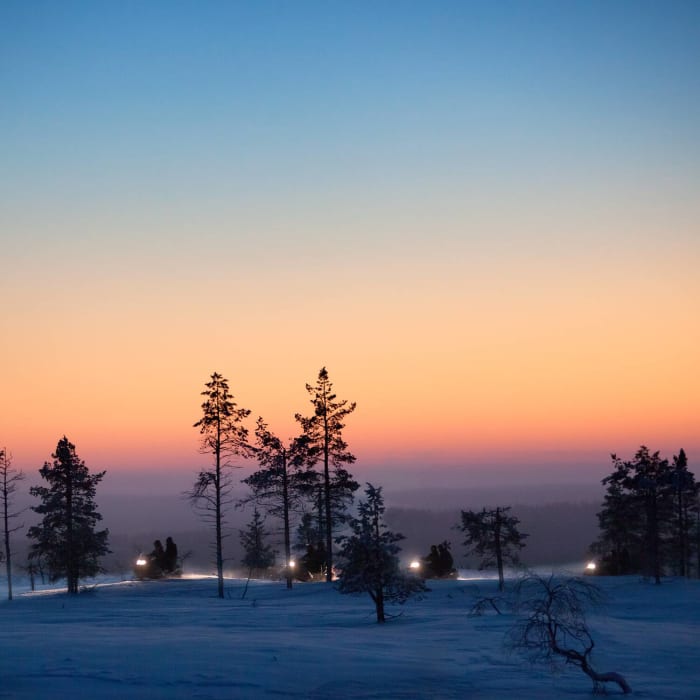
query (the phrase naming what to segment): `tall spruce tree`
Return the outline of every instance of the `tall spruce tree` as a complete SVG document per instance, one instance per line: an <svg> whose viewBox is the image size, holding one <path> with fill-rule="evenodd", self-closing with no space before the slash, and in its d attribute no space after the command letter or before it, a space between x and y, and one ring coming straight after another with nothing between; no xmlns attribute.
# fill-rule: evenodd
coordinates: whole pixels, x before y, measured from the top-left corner
<svg viewBox="0 0 700 700"><path fill-rule="evenodd" d="M656 584L660 584L664 561L664 546L670 520L672 516L672 479L671 470L668 460L660 458L659 452L652 453L643 445L630 465L632 472L628 478L629 486L633 489L643 506L645 517L645 528L644 535L646 560L645 573L654 577Z"/></svg>
<svg viewBox="0 0 700 700"><path fill-rule="evenodd" d="M11 537L12 533L20 529L21 525L13 526L13 522L22 511L13 510L14 498L18 482L24 479L24 473L12 468L12 455L3 447L0 451L0 507L2 511L2 516L4 539L4 555L6 567L8 594L8 600L12 600L13 596L12 575L12 560Z"/></svg>
<svg viewBox="0 0 700 700"><path fill-rule="evenodd" d="M504 563L510 563L516 566L519 562L519 552L525 545L524 540L529 535L519 532L518 527L519 521L516 517L509 515L510 507L498 507L491 510L484 509L480 512L468 511L461 511L461 522L457 527L465 533L466 537L464 544L468 548L468 552L477 554L481 559L479 566L480 570L496 565L499 579L499 591L504 589Z"/></svg>
<svg viewBox="0 0 700 700"><path fill-rule="evenodd" d="M591 551L599 556L603 565L603 572L610 575L625 575L641 570L641 564L643 513L637 506L634 499L618 479L607 477L602 482L606 487L602 509L597 513L600 535L590 547Z"/></svg>
<svg viewBox="0 0 700 700"><path fill-rule="evenodd" d="M43 516L41 523L28 529L28 536L35 541L32 547L32 555L39 558L47 569L50 582L66 577L68 594L77 594L80 579L94 576L102 570L99 561L100 557L108 553L108 529L97 530L96 526L102 518L95 503L96 488L103 478L106 472L91 474L83 461L79 459L73 444L64 436L57 444L56 452L52 455L53 463L46 462L39 471L41 476L50 486L35 486L30 489L30 494L41 499L41 504L32 508L37 513Z"/></svg>
<svg viewBox="0 0 700 700"><path fill-rule="evenodd" d="M638 571L653 578L658 585L666 564L670 562L670 544L674 518L674 471L667 459L662 459L658 451L653 453L645 446L641 446L631 460L621 460L616 454L611 455L614 467L613 472L601 481L606 487L606 498L603 509L598 516L601 529L600 537L592 547L596 551L603 552L611 573L625 573Z"/></svg>
<svg viewBox="0 0 700 700"><path fill-rule="evenodd" d="M202 407L203 417L193 425L199 429L202 436L200 452L211 456L213 463L209 468L200 471L192 488L186 494L203 518L214 527L214 548L217 573L218 597L224 598L223 562L223 541L226 509L233 502L231 468L237 466L232 460L236 456L247 457L249 453L248 432L242 421L251 414L249 410L237 407L226 379L215 371L201 394L207 398Z"/></svg>
<svg viewBox="0 0 700 700"><path fill-rule="evenodd" d="M314 474L303 467L308 461L308 444L304 436L293 439L286 445L270 431L264 420L260 417L257 422L256 431L256 442L253 452L261 468L242 481L251 488L253 494L242 502L253 501L271 515L282 520L287 588L292 588L291 549L291 517L299 507L303 494Z"/></svg>
<svg viewBox="0 0 700 700"><path fill-rule="evenodd" d="M295 417L300 423L309 444L310 464L321 464L321 475L325 537L326 563L326 580L330 582L333 577L333 528L346 519L346 512L353 499L353 494L360 487L344 465L352 464L356 458L349 450L342 436L345 418L355 410L356 403L349 403L345 400L338 400L325 366L320 371L315 386L305 385L313 408L313 413L309 418L297 413Z"/></svg>
<svg viewBox="0 0 700 700"><path fill-rule="evenodd" d="M365 491L366 499L358 503L358 517L349 519L351 534L338 538L342 546L339 555L341 570L337 586L341 593L368 593L375 605L377 623L386 622L385 605L389 603L403 604L412 596L417 595L426 590L423 580L401 570L398 555L400 548L397 543L403 539L403 535L389 531L384 521L385 508L381 488L368 484Z"/></svg>

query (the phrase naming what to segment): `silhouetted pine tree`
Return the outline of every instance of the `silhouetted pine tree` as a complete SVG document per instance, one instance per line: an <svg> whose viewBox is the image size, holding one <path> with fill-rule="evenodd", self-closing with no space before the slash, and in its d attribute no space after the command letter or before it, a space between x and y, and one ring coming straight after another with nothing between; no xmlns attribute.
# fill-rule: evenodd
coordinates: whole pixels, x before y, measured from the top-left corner
<svg viewBox="0 0 700 700"><path fill-rule="evenodd" d="M249 571L251 576L254 572L263 573L275 564L275 553L271 545L267 544L266 539L268 534L264 527L264 520L260 514L259 510L255 508L253 514L253 518L246 529L240 531L240 541L246 556L240 561Z"/></svg>
<svg viewBox="0 0 700 700"><path fill-rule="evenodd" d="M203 517L213 525L215 536L214 545L218 585L218 597L224 598L223 569L223 547L225 516L226 507L232 503L232 481L229 470L236 465L231 461L234 456L247 457L249 453L248 430L241 422L251 414L249 410L238 407L229 391L228 382L223 376L215 372L211 376L211 380L205 384L206 390L200 393L208 398L202 405L203 417L193 425L199 428L202 436L200 452L211 456L213 461L211 468L200 471L193 487L186 495Z"/></svg>
<svg viewBox="0 0 700 700"><path fill-rule="evenodd" d="M694 543L695 555L696 577L700 579L700 494L699 492L695 499L694 522L691 526L690 540Z"/></svg>
<svg viewBox="0 0 700 700"><path fill-rule="evenodd" d="M598 514L602 534L592 548L600 552L605 552L604 558L611 573L624 573L639 571L654 578L656 583L660 583L665 563L669 561L670 548L669 543L673 541L673 527L675 508L674 470L666 459L660 457L659 452L651 453L646 446L641 446L632 460L624 461L613 454L614 471L601 481L606 487L606 497L603 510Z"/></svg>
<svg viewBox="0 0 700 700"><path fill-rule="evenodd" d="M12 521L16 519L21 511L13 511L13 501L18 482L25 478L22 472L12 468L12 457L4 447L0 452L0 506L2 510L2 517L4 537L4 554L6 569L8 592L8 600L12 600L13 596L12 579L12 563L11 534L21 528L21 525L11 526Z"/></svg>
<svg viewBox="0 0 700 700"><path fill-rule="evenodd" d="M366 499L358 504L358 517L348 520L352 534L338 538L342 548L339 553L341 571L338 582L338 588L341 593L368 593L375 604L377 623L386 622L385 605L389 603L403 603L411 597L426 590L423 580L401 570L398 555L400 548L396 543L403 539L403 535L389 531L384 522L385 509L381 489L367 484Z"/></svg>
<svg viewBox="0 0 700 700"><path fill-rule="evenodd" d="M304 468L308 453L306 437L302 436L291 440L287 446L271 432L262 418L258 418L256 430L256 442L253 452L261 468L242 481L252 489L252 495L242 502L253 501L271 515L282 520L285 557L285 575L288 589L292 587L291 550L291 517L294 511L299 509L305 486L314 478L314 473Z"/></svg>
<svg viewBox="0 0 700 700"><path fill-rule="evenodd" d="M325 532L323 525L323 519L317 520L312 512L304 512L297 528L296 542L292 547L297 551L303 553L300 560L311 578L325 577L325 569L326 559L324 542Z"/></svg>
<svg viewBox="0 0 700 700"><path fill-rule="evenodd" d="M641 563L643 520L643 513L632 496L617 479L607 477L602 481L606 488L602 509L597 514L600 534L597 540L589 548L602 559L602 572L611 575L624 575L641 570Z"/></svg>
<svg viewBox="0 0 700 700"><path fill-rule="evenodd" d="M675 508L674 538L675 542L674 550L677 571L680 576L690 576L690 563L693 540L692 535L693 525L696 518L698 489L700 485L697 484L693 473L689 471L687 457L685 451L681 448L678 455L673 457L673 469L671 477Z"/></svg>
<svg viewBox="0 0 700 700"><path fill-rule="evenodd" d="M354 492L360 487L343 465L352 464L355 460L355 456L347 450L348 446L343 439L342 434L345 418L356 409L355 402L349 404L346 400L339 401L333 391L326 367L320 370L315 386L306 385L314 411L310 417L305 417L300 414L295 416L300 423L308 442L310 463L315 464L320 462L322 470L320 475L322 486L325 534L326 564L326 579L331 582L333 575L333 528L346 519L346 510L352 502Z"/></svg>
<svg viewBox="0 0 700 700"><path fill-rule="evenodd" d="M468 553L477 554L481 559L479 566L480 570L496 565L499 578L499 591L504 589L504 563L519 564L519 552L525 545L524 540L529 535L519 532L517 526L520 522L516 517L508 515L511 507L497 508L490 510L484 509L480 512L468 511L461 511L461 523L456 527L465 533L466 538L463 544L468 547Z"/></svg>
<svg viewBox="0 0 700 700"><path fill-rule="evenodd" d="M97 485L105 475L104 471L91 475L83 461L78 458L73 444L65 436L58 442L52 463L46 462L39 473L49 486L35 486L30 489L30 494L41 499L42 503L32 509L43 517L41 524L29 528L28 536L36 541L32 546L32 556L40 558L47 570L51 582L66 577L69 594L77 594L80 578L93 576L100 572L99 558L109 552L107 544L108 530L95 530L97 523L102 519L94 500Z"/></svg>
<svg viewBox="0 0 700 700"><path fill-rule="evenodd" d="M296 539L293 548L298 551L305 552L309 546L316 546L324 535L319 529L313 513L309 512L303 513L296 530Z"/></svg>

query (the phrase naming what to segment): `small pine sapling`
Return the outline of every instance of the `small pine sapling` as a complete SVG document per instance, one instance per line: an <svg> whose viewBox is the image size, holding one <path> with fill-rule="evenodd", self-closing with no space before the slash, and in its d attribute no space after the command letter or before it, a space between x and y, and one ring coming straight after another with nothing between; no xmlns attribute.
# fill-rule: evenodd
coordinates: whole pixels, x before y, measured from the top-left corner
<svg viewBox="0 0 700 700"><path fill-rule="evenodd" d="M377 623L386 622L385 603L403 604L412 596L418 595L426 590L423 580L402 570L397 555L400 550L397 542L403 539L403 535L389 531L383 519L385 509L381 489L367 484L366 499L358 504L358 517L350 520L349 524L352 534L338 538L342 546L339 557L341 569L338 586L340 593L368 593L375 605Z"/></svg>

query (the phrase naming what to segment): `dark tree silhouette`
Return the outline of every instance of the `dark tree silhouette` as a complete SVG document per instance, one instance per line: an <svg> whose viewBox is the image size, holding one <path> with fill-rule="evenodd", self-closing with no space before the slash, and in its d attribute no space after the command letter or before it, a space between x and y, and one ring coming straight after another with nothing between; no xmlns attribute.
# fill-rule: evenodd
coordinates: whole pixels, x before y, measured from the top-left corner
<svg viewBox="0 0 700 700"><path fill-rule="evenodd" d="M287 446L271 432L262 418L258 418L256 430L256 442L253 452L259 464L262 468L242 481L252 489L252 494L249 498L243 499L243 503L252 501L263 508L269 514L282 520L285 557L285 575L288 589L292 587L293 574L292 570L290 518L293 512L299 508L306 485L314 478L314 473L303 467L307 462L308 449L306 437L302 436L291 440Z"/></svg>
<svg viewBox="0 0 700 700"><path fill-rule="evenodd" d="M345 520L345 511L352 502L354 492L360 487L343 465L352 464L355 460L355 456L347 450L348 446L342 436L345 418L356 409L356 404L337 400L327 371L324 366L320 371L315 386L306 385L307 392L311 395L311 403L314 409L313 413L309 418L296 413L296 418L300 423L308 442L310 463L315 464L320 461L322 468L321 472L325 534L326 566L326 580L331 581L333 577L333 530L335 525Z"/></svg>
<svg viewBox="0 0 700 700"><path fill-rule="evenodd" d="M324 543L325 529L321 527L323 520L315 520L313 512L303 512L297 528L296 541L293 547L296 551L303 553L300 558L301 564L311 578L325 577L325 569L326 559Z"/></svg>
<svg viewBox="0 0 700 700"><path fill-rule="evenodd" d="M610 575L625 575L640 569L641 537L643 513L619 481L608 477L602 481L607 486L602 508L597 515L600 533L598 538L589 548L601 558L601 572Z"/></svg>
<svg viewBox="0 0 700 700"><path fill-rule="evenodd" d="M223 545L226 508L233 502L230 469L235 466L231 460L236 456L247 457L250 451L248 443L248 431L242 421L251 414L249 410L238 407L229 391L228 382L223 376L215 372L206 384L206 390L200 393L207 398L202 405L203 417L193 425L199 428L202 436L200 452L211 456L213 461L211 468L200 471L192 488L186 495L205 520L211 523L214 529L214 546L218 585L218 597L224 598L223 563Z"/></svg>
<svg viewBox="0 0 700 700"><path fill-rule="evenodd" d="M607 490L604 506L599 516L601 535L591 548L604 554L604 563L609 565L610 573L626 573L640 570L659 584L669 552L669 536L672 530L675 508L674 470L666 459L660 457L659 452L651 453L646 446L641 446L632 460L624 461L612 454L614 472L602 480Z"/></svg>
<svg viewBox="0 0 700 700"><path fill-rule="evenodd" d="M275 553L271 545L267 544L266 540L268 534L264 527L264 521L258 509L254 507L253 517L246 529L240 531L240 539L245 555L241 562L249 571L249 578L255 573L261 573L266 571L275 564Z"/></svg>
<svg viewBox="0 0 700 700"><path fill-rule="evenodd" d="M0 506L2 510L2 516L4 532L4 556L6 567L8 594L8 600L12 600L13 596L12 577L12 563L11 534L21 529L22 525L11 526L12 522L17 518L22 511L13 511L14 497L18 483L25 478L23 473L12 468L12 455L3 447L0 451Z"/></svg>
<svg viewBox="0 0 700 700"><path fill-rule="evenodd" d="M358 504L358 517L350 519L349 524L352 534L339 538L342 548L339 554L341 565L338 587L341 593L368 593L375 604L377 623L386 622L385 607L387 603L403 603L411 597L427 590L422 579L402 571L397 555L401 548L396 543L403 539L402 535L388 530L384 522L384 505L381 489L367 484L366 499Z"/></svg>
<svg viewBox="0 0 700 700"><path fill-rule="evenodd" d="M647 447L642 446L631 463L623 463L623 469L627 470L626 486L632 488L643 505L646 525L644 534L646 561L645 573L654 577L656 584L660 584L663 566L662 551L665 525L671 517L670 506L671 472L668 460L661 459L658 452L650 453Z"/></svg>
<svg viewBox="0 0 700 700"><path fill-rule="evenodd" d="M41 499L42 503L32 509L43 517L41 524L29 528L27 535L36 542L32 546L32 555L41 559L48 570L50 582L66 577L68 593L77 595L80 578L93 576L102 571L98 559L109 552L107 544L108 530L95 530L97 523L102 519L94 500L97 486L105 475L104 471L91 475L83 461L78 458L73 444L64 436L57 444L56 452L52 456L53 464L46 462L39 473L49 486L35 486L30 489L30 494Z"/></svg>
<svg viewBox="0 0 700 700"><path fill-rule="evenodd" d="M479 568L481 570L496 566L499 579L499 591L504 589L504 563L519 564L519 552L525 545L524 540L529 535L519 532L518 527L519 521L516 517L508 515L511 507L497 508L490 510L484 509L480 512L468 511L461 511L461 523L456 527L465 533L466 538L463 544L468 548L468 553L474 553L481 558Z"/></svg>
<svg viewBox="0 0 700 700"><path fill-rule="evenodd" d="M690 576L690 565L692 537L691 533L695 514L697 510L697 496L699 486L696 482L693 473L689 471L687 457L685 451L681 448L678 455L674 456L671 480L675 506L675 516L674 531L676 567L680 576Z"/></svg>
<svg viewBox="0 0 700 700"><path fill-rule="evenodd" d="M318 525L319 524L312 512L304 512L301 516L296 531L296 539L293 548L297 551L305 552L310 546L315 547L320 544L322 545L325 537L325 530L321 530Z"/></svg>
<svg viewBox="0 0 700 700"><path fill-rule="evenodd" d="M691 540L694 540L696 560L696 577L700 578L700 494L699 492L695 499L694 505L695 511L695 522L691 532Z"/></svg>
<svg viewBox="0 0 700 700"><path fill-rule="evenodd" d="M631 689L622 675L614 672L599 673L591 666L591 656L595 645L585 617L586 607L601 602L601 591L592 584L577 578L558 579L553 576L546 578L531 573L519 581L515 588L516 606L519 618L508 634L508 644L512 650L522 653L532 662L544 662L553 666L557 659L580 668L593 680L594 691L604 690L604 683L616 683L626 695Z"/></svg>

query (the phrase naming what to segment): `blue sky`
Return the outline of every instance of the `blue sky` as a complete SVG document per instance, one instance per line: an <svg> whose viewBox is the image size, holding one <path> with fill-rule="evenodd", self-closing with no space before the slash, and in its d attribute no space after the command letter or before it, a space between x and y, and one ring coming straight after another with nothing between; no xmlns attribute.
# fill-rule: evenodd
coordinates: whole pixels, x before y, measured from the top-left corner
<svg viewBox="0 0 700 700"><path fill-rule="evenodd" d="M215 190L223 177L233 177L241 192L270 189L288 197L291 177L296 191L331 178L338 188L363 189L363 178L348 176L358 170L391 192L390 180L401 178L401 186L439 186L467 168L503 177L546 176L556 169L569 173L573 161L591 167L628 165L622 176L636 170L643 152L651 165L663 165L670 156L697 167L696 125L700 119L698 77L700 7L695 3L538 3L332 3L6 3L2 7L2 84L7 107L1 111L6 153L15 173L24 173L46 194L60 174L64 188L90 177L97 197L101 187L120 186L130 194L142 184L156 185L165 174L168 188Z"/></svg>

